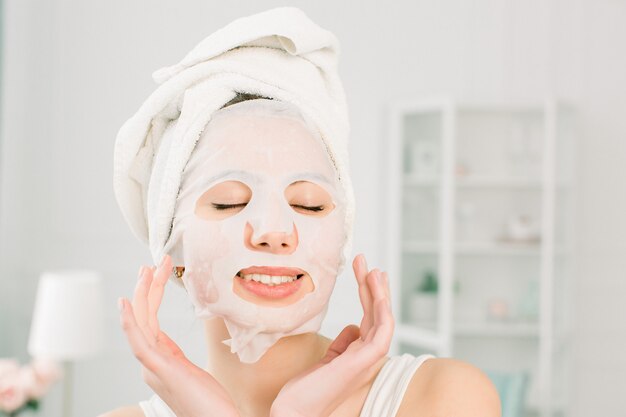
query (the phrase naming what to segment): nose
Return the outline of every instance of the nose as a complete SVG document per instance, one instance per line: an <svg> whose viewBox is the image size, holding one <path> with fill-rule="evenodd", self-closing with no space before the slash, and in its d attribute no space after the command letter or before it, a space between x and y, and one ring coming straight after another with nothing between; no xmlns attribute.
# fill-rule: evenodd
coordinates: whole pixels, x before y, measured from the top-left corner
<svg viewBox="0 0 626 417"><path fill-rule="evenodd" d="M244 241L247 248L253 250L277 254L282 254L287 255L292 253L296 250L298 243L298 234L294 223L293 226L292 233L288 233L276 231L269 231L257 237L254 236L254 231L250 223L246 223L244 234Z"/></svg>

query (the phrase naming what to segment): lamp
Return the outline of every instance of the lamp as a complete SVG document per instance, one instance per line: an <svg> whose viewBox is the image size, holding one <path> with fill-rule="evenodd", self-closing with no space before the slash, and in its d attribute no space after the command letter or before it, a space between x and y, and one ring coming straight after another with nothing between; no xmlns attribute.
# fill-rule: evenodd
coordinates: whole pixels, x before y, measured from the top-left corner
<svg viewBox="0 0 626 417"><path fill-rule="evenodd" d="M34 357L43 357L63 362L65 371L63 408L65 417L71 417L72 368L74 361L86 358L95 354L100 350L103 339L103 318L101 278L97 272L88 270L64 270L43 272L39 282L28 344L28 352Z"/></svg>

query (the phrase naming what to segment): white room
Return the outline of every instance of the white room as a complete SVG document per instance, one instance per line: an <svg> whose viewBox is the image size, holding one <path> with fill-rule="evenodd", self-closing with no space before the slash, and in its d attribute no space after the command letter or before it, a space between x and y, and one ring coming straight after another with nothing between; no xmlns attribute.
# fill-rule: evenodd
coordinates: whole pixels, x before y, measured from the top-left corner
<svg viewBox="0 0 626 417"><path fill-rule="evenodd" d="M337 278L320 333L333 340L347 324L360 324L363 314L351 258L364 253L369 267L387 271L395 328L388 355L431 355L467 361L488 376L498 393L504 417L565 417L622 416L626 407L624 392L626 336L626 280L626 195L621 178L626 178L626 1L615 0L333 1L137 1L2 0L0 178L0 361L0 395L0 416L99 416L119 407L136 405L156 393L142 377L142 368L121 325L118 298L133 299L139 266L156 264L147 245L135 237L118 205L113 185L115 143L119 130L158 86L151 76L156 70L176 64L203 39L234 20L280 6L297 6L316 24L334 34L340 45L337 70L344 88L350 127L347 145L355 206L351 255ZM207 363L205 327L183 287L168 282L159 312L160 326L200 368ZM39 355L55 360L61 371L35 400L15 414L7 410L13 365L25 367ZM96 278L91 300L72 290L46 304L42 277L78 271ZM68 341L58 343L69 355L52 355L55 335L76 324L85 353L72 356ZM56 307L71 304L79 306L67 322L33 323L53 316Z"/></svg>

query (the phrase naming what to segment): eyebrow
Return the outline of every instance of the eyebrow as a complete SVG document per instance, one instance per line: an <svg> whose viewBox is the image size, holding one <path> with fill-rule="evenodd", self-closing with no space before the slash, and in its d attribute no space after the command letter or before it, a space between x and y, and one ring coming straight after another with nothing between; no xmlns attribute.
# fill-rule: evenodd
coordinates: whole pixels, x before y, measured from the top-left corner
<svg viewBox="0 0 626 417"><path fill-rule="evenodd" d="M298 172L289 176L290 182L300 182L305 181L308 179L313 179L327 184L332 185L332 182L325 176L321 174L313 172ZM240 175L252 181L256 176L252 173L248 171L240 170L227 170L219 173L211 177L204 181L203 180L204 184L212 184L217 181L223 178L230 176L234 174Z"/></svg>
<svg viewBox="0 0 626 417"><path fill-rule="evenodd" d="M310 172L299 172L294 174L289 177L291 179L302 178L297 180L294 182L299 182L304 181L307 179L313 179L331 185L332 183L327 177L318 173Z"/></svg>
<svg viewBox="0 0 626 417"><path fill-rule="evenodd" d="M248 180L252 180L254 177L250 172L237 169L228 169L230 170L223 171L208 178L202 182L203 186L206 187L215 183L223 178L229 177L236 174L239 178L243 177Z"/></svg>

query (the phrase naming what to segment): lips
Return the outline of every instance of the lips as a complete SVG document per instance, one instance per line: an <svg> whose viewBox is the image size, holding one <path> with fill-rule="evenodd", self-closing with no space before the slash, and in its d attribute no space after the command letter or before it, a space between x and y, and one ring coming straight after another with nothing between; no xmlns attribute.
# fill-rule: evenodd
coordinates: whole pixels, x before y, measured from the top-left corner
<svg viewBox="0 0 626 417"><path fill-rule="evenodd" d="M306 272L298 268L284 267L255 266L251 266L253 267L246 268L239 271L237 275L241 277L241 276L249 274L260 274L274 276L297 276L298 278Z"/></svg>
<svg viewBox="0 0 626 417"><path fill-rule="evenodd" d="M296 293L301 288L303 280L301 278L305 276L306 272L298 268L284 267L254 266L243 269L237 273L236 284L248 292L260 297L267 299L282 299ZM270 277L278 280L275 282L269 282Z"/></svg>

